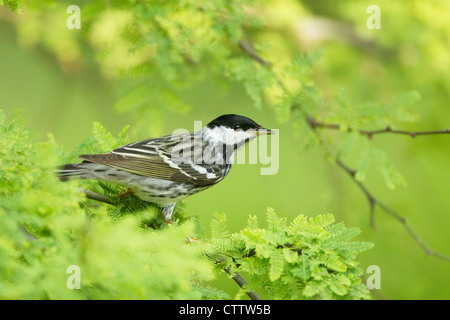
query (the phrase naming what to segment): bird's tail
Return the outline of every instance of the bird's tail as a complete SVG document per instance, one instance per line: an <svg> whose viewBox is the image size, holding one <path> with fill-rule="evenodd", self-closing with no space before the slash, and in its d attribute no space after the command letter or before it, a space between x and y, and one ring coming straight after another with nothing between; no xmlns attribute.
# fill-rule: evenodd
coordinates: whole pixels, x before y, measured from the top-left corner
<svg viewBox="0 0 450 320"><path fill-rule="evenodd" d="M72 178L87 179L90 171L87 167L85 163L78 163L76 164L68 164L60 166L58 169L54 170L54 171L61 181L67 181Z"/></svg>

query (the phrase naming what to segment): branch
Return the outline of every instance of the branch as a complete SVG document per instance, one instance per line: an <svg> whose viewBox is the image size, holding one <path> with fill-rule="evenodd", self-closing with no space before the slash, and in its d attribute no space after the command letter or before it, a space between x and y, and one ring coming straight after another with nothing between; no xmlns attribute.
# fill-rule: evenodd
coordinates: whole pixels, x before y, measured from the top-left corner
<svg viewBox="0 0 450 320"><path fill-rule="evenodd" d="M370 225L375 228L374 213L377 206L401 223L408 233L419 246L424 250L427 255L436 257L450 262L450 257L441 253L435 251L428 247L411 227L403 216L399 214L394 210L386 205L373 195L367 188L367 187L355 178L356 171L344 164L340 159L336 159L336 164L348 174L349 174L353 181L365 195L369 203L370 209ZM384 129L374 130L358 130L359 133L371 138L375 135L380 134L388 133L404 135L408 135L413 138L420 135L449 134L450 132L450 128L442 130L426 131L416 131L394 130L389 126ZM328 124L320 122L311 116L304 113L307 122L314 131L318 128L322 128L338 130L342 127L338 124ZM248 43L242 40L239 43L241 47L250 57L264 66L270 67L270 63L260 57ZM349 127L348 131L353 131L353 129ZM279 78L276 79L280 82Z"/></svg>
<svg viewBox="0 0 450 320"><path fill-rule="evenodd" d="M408 135L413 138L417 136L424 135L447 134L450 134L450 128L442 130L422 131L416 131L396 130L391 128L391 126L387 126L385 129L371 130L355 130L364 136L365 134L368 138L372 138L374 135L388 133L404 135ZM316 119L310 116L307 116L306 119L309 125L314 129L318 128L322 128L336 130L340 130L341 126L338 124L329 124L322 122L317 121ZM350 132L355 131L354 129L348 127L347 131Z"/></svg>
<svg viewBox="0 0 450 320"><path fill-rule="evenodd" d="M111 201L104 196L93 191L79 188L78 190L83 193L85 194L86 198L93 200L94 200L108 204L113 205L114 205Z"/></svg>
<svg viewBox="0 0 450 320"><path fill-rule="evenodd" d="M337 159L336 164L346 172L350 176L352 180L361 190L365 195L369 203L370 207L371 224L374 228L374 215L375 207L377 206L400 222L412 238L425 252L429 256L434 256L439 258L450 262L450 257L443 254L435 251L426 245L423 241L411 227L408 223L405 217L401 215L391 208L386 205L377 198L359 181L355 178L356 171L350 168L339 159Z"/></svg>
<svg viewBox="0 0 450 320"><path fill-rule="evenodd" d="M12 217L11 216L9 211L6 207L0 206L0 208L4 210L7 216L8 216L16 222L18 227L23 233L29 241L33 241L38 239L35 235L29 232L22 224L17 221Z"/></svg>
<svg viewBox="0 0 450 320"><path fill-rule="evenodd" d="M376 228L374 218L375 209L377 206L401 223L405 229L412 238L423 250L428 256L434 256L450 262L450 257L441 253L435 251L428 247L408 223L405 217L401 215L391 208L382 202L372 194L364 184L356 179L356 170L351 169L338 158L335 163L351 177L353 182L359 187L366 197L370 207L370 223L373 228ZM365 130L358 130L358 132L371 138L376 134L389 133L409 135L413 138L419 135L441 134L450 133L450 129L448 129L437 131L412 131L394 130L389 126L385 129L371 131ZM306 120L312 129L320 128L335 129L340 129L340 124L327 124L316 121L312 116L306 116ZM347 131L353 131L350 127Z"/></svg>
<svg viewBox="0 0 450 320"><path fill-rule="evenodd" d="M235 272L233 278L234 281L242 288L249 283L237 272ZM252 300L264 300L254 291L247 291L246 293L250 298ZM231 275L230 271L231 267L232 266L228 266L230 267L224 268L224 271Z"/></svg>
<svg viewBox="0 0 450 320"><path fill-rule="evenodd" d="M245 41L246 40L241 39L239 42L240 47L248 54L251 58L259 63L264 66L268 66L271 64L265 60L258 55L250 44Z"/></svg>
<svg viewBox="0 0 450 320"><path fill-rule="evenodd" d="M249 283L237 272L235 272L232 278L241 288L243 288ZM220 258L217 256L215 257L208 253L204 255L216 263L214 264L221 264L227 261L225 258ZM253 300L264 300L254 291L247 291L246 294ZM227 267L223 268L223 269L227 274L231 275L231 264ZM235 263L234 258L233 261ZM254 250L253 253L254 255Z"/></svg>

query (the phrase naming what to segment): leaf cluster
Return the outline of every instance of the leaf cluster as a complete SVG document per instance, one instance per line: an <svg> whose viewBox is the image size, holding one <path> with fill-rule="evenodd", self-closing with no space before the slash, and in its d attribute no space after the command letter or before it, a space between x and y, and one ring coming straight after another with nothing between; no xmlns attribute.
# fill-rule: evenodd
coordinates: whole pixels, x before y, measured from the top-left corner
<svg viewBox="0 0 450 320"><path fill-rule="evenodd" d="M356 260L358 254L371 248L372 243L351 241L361 231L357 228L348 228L342 223L335 223L333 214L320 215L310 218L300 214L291 223L287 223L286 219L278 216L273 209L269 208L266 214L267 228L260 228L256 216L249 216L247 227L240 232L230 235L226 228L226 215L216 213L211 224L211 245L213 249L208 255L221 269L229 266L231 275L238 272L249 276L251 280L241 293L247 290L257 290L261 288L268 299L366 299L370 297L367 287L361 282L360 276L362 272Z"/></svg>
<svg viewBox="0 0 450 320"><path fill-rule="evenodd" d="M80 182L76 181L64 183L58 181L52 170L61 160L63 151L50 135L47 141L36 143L29 132L15 121L7 122L2 110L0 117L0 298L6 299L200 299L204 297L198 288L202 288L202 281L213 279L212 267L200 257L199 249L186 243L186 238L192 236L198 226L192 221L155 231L145 225L146 219L154 218L154 214L148 206L140 206L133 201L122 201L120 216L114 217L108 205L101 206L88 201L79 190ZM71 289L66 285L71 274L66 272L73 264L81 270L81 289ZM118 138L113 138L99 126L95 125L99 146L111 143ZM113 192L104 185L102 190ZM132 210L134 214L124 214Z"/></svg>

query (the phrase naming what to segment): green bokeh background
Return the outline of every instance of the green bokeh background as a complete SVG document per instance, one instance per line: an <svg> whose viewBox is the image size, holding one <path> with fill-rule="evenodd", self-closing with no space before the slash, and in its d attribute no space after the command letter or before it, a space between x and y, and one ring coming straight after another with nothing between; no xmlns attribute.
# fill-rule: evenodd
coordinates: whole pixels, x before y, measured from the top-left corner
<svg viewBox="0 0 450 320"><path fill-rule="evenodd" d="M187 215L198 215L201 224L207 229L214 211L226 212L232 233L245 227L248 214L256 214L263 222L266 208L273 207L279 215L291 219L300 213L312 216L330 212L350 227L357 226L362 229L360 240L373 242L376 247L360 256L362 266L377 265L381 268L381 290L376 290L376 298L399 299L450 299L450 264L435 257L427 257L421 248L414 242L400 223L377 208L376 213L377 230L369 226L369 208L365 197L345 173L324 157L320 149L304 152L298 147L300 138L290 122L278 124L270 105L257 110L240 83L230 83L227 88L213 81L203 80L182 94L182 98L195 107L186 114L164 110L159 128L130 132L130 140L148 139L149 131L159 135L168 134L178 128L193 130L193 120L209 121L220 114L236 113L248 116L267 128L279 129L279 170L276 175L266 176L260 174L261 164L236 164L226 179L215 187L185 200ZM450 127L450 9L448 1L354 1L268 1L263 4L274 11L265 23L273 28L258 34L258 43L270 43L275 47L287 37L298 40L304 48L321 48L322 57L314 68L314 77L320 89L332 99L332 93L342 87L354 101L383 101L402 91L417 90L422 98L412 109L420 116L420 122L402 126L407 130L431 130L444 129ZM70 150L92 134L92 123L97 120L113 133L118 133L126 124L132 127L136 117L129 113L117 113L113 107L128 85L127 79L110 79L102 73L95 51L88 43L82 43L78 64L64 67L49 47L39 42L32 44L23 41L24 32L6 8L0 6L0 105L10 118L19 110L37 139L44 139L50 131L59 144ZM426 244L437 251L450 255L450 169L450 135L440 135L411 138L406 136L380 135L371 141L377 147L386 150L388 157L406 179L407 186L389 190L376 170L369 172L365 184L379 199L403 215ZM306 30L308 21L320 18L346 27L352 32L352 36L334 26L327 38L322 40L300 39L300 30ZM376 3L381 9L381 30L368 30L366 7ZM220 287L232 293L238 289L224 276L217 280ZM67 31L64 22L60 23L62 38ZM275 48L270 60L278 59ZM21 18L28 18L25 10ZM51 12L59 7L48 7Z"/></svg>

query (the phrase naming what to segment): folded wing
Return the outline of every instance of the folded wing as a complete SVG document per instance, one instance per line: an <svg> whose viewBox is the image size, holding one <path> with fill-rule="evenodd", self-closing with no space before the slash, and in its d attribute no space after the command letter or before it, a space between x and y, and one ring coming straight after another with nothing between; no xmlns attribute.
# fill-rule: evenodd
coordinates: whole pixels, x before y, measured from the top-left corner
<svg viewBox="0 0 450 320"><path fill-rule="evenodd" d="M81 155L80 158L86 161L105 165L139 175L160 179L194 184L200 186L207 186L212 185L223 179L223 166L219 164L206 164L202 162L197 163L193 162L193 158L184 156L182 150L186 156L186 151L192 152L194 143L193 134L188 135L181 134L146 140L129 144L125 146L115 149L109 153L101 154L97 154Z"/></svg>

